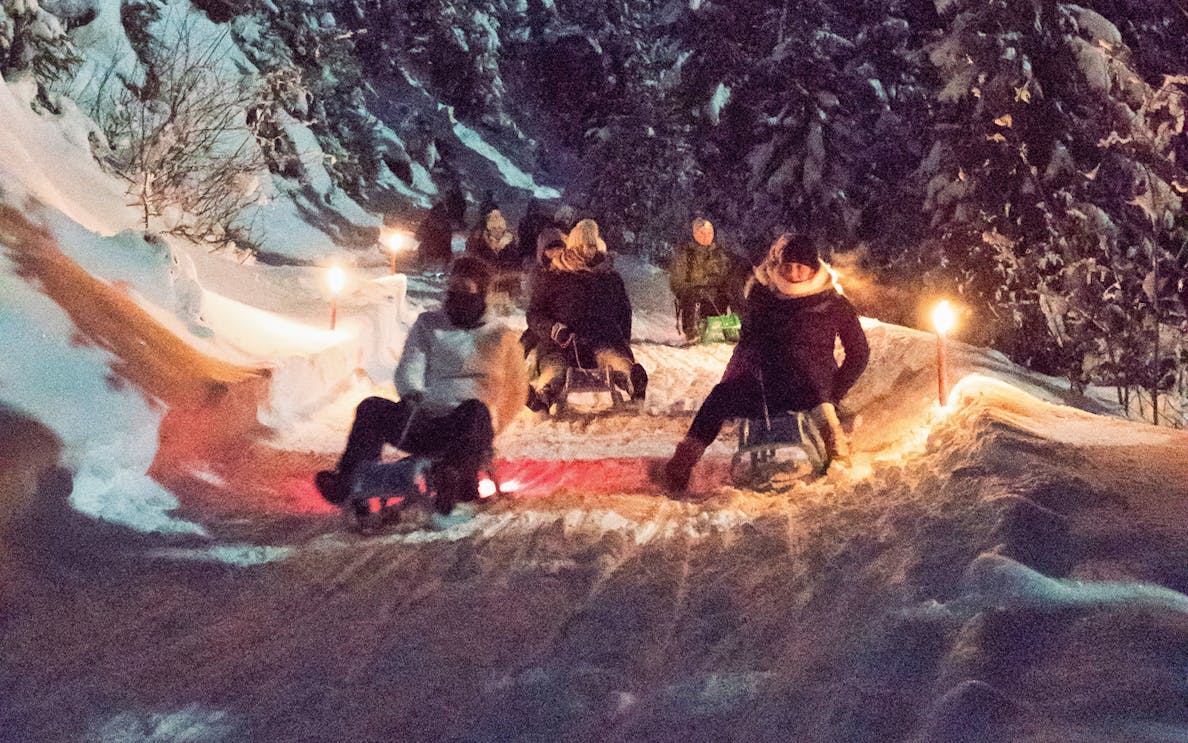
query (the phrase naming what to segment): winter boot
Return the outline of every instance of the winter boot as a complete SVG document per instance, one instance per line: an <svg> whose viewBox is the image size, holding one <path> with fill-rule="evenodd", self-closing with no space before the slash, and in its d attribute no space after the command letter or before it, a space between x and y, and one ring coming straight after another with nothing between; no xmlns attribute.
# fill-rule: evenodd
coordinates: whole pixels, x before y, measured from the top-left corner
<svg viewBox="0 0 1188 743"><path fill-rule="evenodd" d="M346 498L349 488L349 481L335 470L324 470L316 473L315 478L315 485L322 497L330 503L336 505L342 504Z"/></svg>
<svg viewBox="0 0 1188 743"><path fill-rule="evenodd" d="M648 376L644 368L637 363L632 365L629 376L629 393L631 401L642 401L645 397L648 380Z"/></svg>
<svg viewBox="0 0 1188 743"><path fill-rule="evenodd" d="M432 471L432 477L434 489L434 505L437 513L447 516L451 513L458 498L460 487L460 474L457 469L449 465L437 464Z"/></svg>
<svg viewBox="0 0 1188 743"><path fill-rule="evenodd" d="M686 491L691 477L692 469L699 460L707 447L705 443L691 437L686 437L680 442L671 458L664 464L655 466L649 469L649 477L666 491L672 494L679 494Z"/></svg>
<svg viewBox="0 0 1188 743"><path fill-rule="evenodd" d="M548 403L542 394L537 392L535 388L529 385L526 405L532 412L540 412L548 409Z"/></svg>
<svg viewBox="0 0 1188 743"><path fill-rule="evenodd" d="M829 461L848 461L850 453L849 441L840 421L835 406L831 403L826 402L819 405L810 410L809 414L821 435L826 447L826 452Z"/></svg>

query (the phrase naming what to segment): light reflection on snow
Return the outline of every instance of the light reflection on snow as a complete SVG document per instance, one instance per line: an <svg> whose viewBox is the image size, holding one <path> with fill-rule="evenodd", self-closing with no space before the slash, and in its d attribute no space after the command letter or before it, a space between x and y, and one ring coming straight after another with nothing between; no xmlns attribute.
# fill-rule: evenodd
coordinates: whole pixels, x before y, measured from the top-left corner
<svg viewBox="0 0 1188 743"><path fill-rule="evenodd" d="M249 545L222 544L204 548L171 548L155 550L149 553L150 557L186 561L222 563L239 567L250 567L282 561L293 555L293 548L261 545Z"/></svg>
<svg viewBox="0 0 1188 743"><path fill-rule="evenodd" d="M229 718L226 712L206 709L195 703L173 713L142 713L126 712L118 714L105 721L93 725L86 739L99 743L217 743L235 739L236 727Z"/></svg>

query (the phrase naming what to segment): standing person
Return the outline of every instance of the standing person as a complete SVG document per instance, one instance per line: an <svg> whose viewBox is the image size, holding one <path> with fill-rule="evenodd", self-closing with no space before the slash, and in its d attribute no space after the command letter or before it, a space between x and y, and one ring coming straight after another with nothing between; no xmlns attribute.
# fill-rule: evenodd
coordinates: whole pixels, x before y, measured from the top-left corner
<svg viewBox="0 0 1188 743"><path fill-rule="evenodd" d="M463 225L466 206L465 199L461 192L454 189L444 199L433 206L417 228L414 236L418 243L418 261L422 270L446 270L452 259L452 238L454 229Z"/></svg>
<svg viewBox="0 0 1188 743"><path fill-rule="evenodd" d="M688 342L694 343L701 339L700 321L708 316L724 314L733 304L730 287L733 262L728 252L714 240L714 227L708 219L698 218L692 222L692 240L679 245L674 251L669 278L671 289L676 299L678 326Z"/></svg>
<svg viewBox="0 0 1188 743"><path fill-rule="evenodd" d="M542 211L540 203L536 198L530 198L524 214L517 227L517 231L522 261L529 264L535 257L537 249L537 240L543 230L551 225L551 219Z"/></svg>
<svg viewBox="0 0 1188 743"><path fill-rule="evenodd" d="M853 305L833 288L831 275L822 265L815 246L809 240L786 232L777 239L747 285L740 338L722 378L700 407L684 439L678 445L670 460L651 474L669 492L680 493L686 489L694 466L729 418L762 418L765 408L773 414L791 410L808 410L823 435L829 460L849 457L848 441L837 417L836 406L860 377L869 360L869 345ZM840 337L845 355L840 368L834 357L835 342Z"/></svg>
<svg viewBox="0 0 1188 743"><path fill-rule="evenodd" d="M537 410L547 408L555 401L564 383L565 370L573 365L585 368L611 367L613 382L635 400L642 400L646 394L647 372L635 360L630 346L632 313L624 282L606 257L606 246L594 221L587 219L578 223L566 238L565 247L553 260L551 269L540 272L535 281L527 312L527 324L536 339L540 373L529 394L529 406Z"/></svg>
<svg viewBox="0 0 1188 743"><path fill-rule="evenodd" d="M386 443L411 454L433 458L433 479L438 489L437 510L447 515L455 502L476 499L479 467L491 456L494 435L513 419L523 403L527 379L515 331L489 320L486 310L487 293L491 279L490 269L478 259L462 256L452 266L442 309L422 313L412 326L395 372L395 384L400 402L369 396L358 405L345 448L336 469L318 472L314 484L330 503L341 504L349 494L359 466L378 460Z"/></svg>

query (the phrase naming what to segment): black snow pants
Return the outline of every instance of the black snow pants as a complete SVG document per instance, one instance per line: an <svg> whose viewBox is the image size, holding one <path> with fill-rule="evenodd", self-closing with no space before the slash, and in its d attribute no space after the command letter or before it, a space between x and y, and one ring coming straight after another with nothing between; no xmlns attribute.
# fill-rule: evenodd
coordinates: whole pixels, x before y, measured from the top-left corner
<svg viewBox="0 0 1188 743"><path fill-rule="evenodd" d="M687 435L708 446L716 439L727 420L741 418L755 419L764 417L764 402L763 391L757 380L745 377L741 377L721 382L714 386L695 416ZM790 410L807 410L822 402L809 392L793 389L768 391L768 411L772 416Z"/></svg>
<svg viewBox="0 0 1188 743"><path fill-rule="evenodd" d="M410 454L427 457L442 462L469 478L477 478L478 469L491 452L494 434L490 413L485 404L476 399L466 400L444 416L429 416L416 411L415 407L404 401L396 402L378 397L368 397L357 408L345 450L338 464L338 473L350 481L356 468L361 464L378 460L385 444L390 444ZM469 499L463 495L459 500Z"/></svg>

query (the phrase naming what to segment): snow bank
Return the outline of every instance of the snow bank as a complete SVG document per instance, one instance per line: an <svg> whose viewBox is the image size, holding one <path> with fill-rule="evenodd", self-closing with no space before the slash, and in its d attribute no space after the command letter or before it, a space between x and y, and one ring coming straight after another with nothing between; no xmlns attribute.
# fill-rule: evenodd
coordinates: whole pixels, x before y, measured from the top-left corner
<svg viewBox="0 0 1188 743"><path fill-rule="evenodd" d="M0 353L0 388L4 403L44 423L64 442L63 465L74 471L74 485L69 502L83 513L146 532L205 535L203 526L169 517L168 513L178 505L177 499L146 475L156 450L157 432L163 413L117 377L111 368L112 356L104 350L75 343L75 325L61 308L15 275L13 262L0 256L0 345L7 349L21 349L21 353Z"/></svg>

